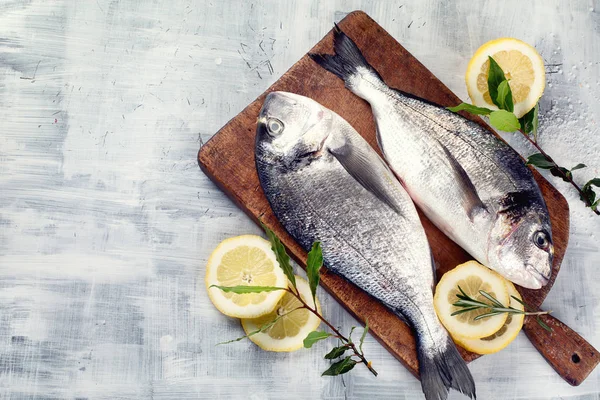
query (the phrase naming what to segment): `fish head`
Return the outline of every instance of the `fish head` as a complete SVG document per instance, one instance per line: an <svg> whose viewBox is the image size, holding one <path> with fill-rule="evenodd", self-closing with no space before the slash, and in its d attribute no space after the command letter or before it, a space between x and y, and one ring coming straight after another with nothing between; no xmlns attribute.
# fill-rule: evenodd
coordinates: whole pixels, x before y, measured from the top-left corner
<svg viewBox="0 0 600 400"><path fill-rule="evenodd" d="M511 281L525 288L538 289L546 285L551 277L554 248L552 239L551 226L545 206L539 204L526 207L513 206L500 210L494 226L491 232L488 253L489 266Z"/></svg>
<svg viewBox="0 0 600 400"><path fill-rule="evenodd" d="M267 95L257 121L257 146L262 146L264 151L268 152L276 159L288 166L303 164L319 156L331 129L333 113L315 101L303 96L286 92L272 92Z"/></svg>

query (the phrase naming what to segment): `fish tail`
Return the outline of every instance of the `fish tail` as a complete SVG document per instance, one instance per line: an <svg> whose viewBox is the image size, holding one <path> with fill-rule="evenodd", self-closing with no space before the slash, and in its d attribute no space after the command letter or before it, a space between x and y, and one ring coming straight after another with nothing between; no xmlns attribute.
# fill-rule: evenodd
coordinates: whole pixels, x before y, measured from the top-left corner
<svg viewBox="0 0 600 400"><path fill-rule="evenodd" d="M308 53L312 60L328 71L334 74L343 80L348 88L358 95L364 98L360 91L361 81L369 81L373 84L383 83L381 76L367 61L353 40L351 39L335 24L334 31L334 55L326 54L318 54Z"/></svg>
<svg viewBox="0 0 600 400"><path fill-rule="evenodd" d="M472 399L476 399L475 385L471 374L467 366L450 337L447 337L446 343L433 349L418 345L418 349L419 369L423 391L427 400L445 400L448 395L449 389L452 388L468 396Z"/></svg>

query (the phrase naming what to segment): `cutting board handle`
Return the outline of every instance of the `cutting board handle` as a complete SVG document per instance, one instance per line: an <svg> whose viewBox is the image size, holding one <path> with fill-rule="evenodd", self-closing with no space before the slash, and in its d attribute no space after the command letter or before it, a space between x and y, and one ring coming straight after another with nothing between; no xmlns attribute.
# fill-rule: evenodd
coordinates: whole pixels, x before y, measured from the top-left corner
<svg viewBox="0 0 600 400"><path fill-rule="evenodd" d="M600 362L600 354L597 350L578 334L566 325L556 318L550 315L542 315L541 318L548 326L552 328L552 332L547 331L538 324L534 316L527 316L525 320L523 330L529 339L546 360L563 379L573 386L577 386L582 383Z"/></svg>

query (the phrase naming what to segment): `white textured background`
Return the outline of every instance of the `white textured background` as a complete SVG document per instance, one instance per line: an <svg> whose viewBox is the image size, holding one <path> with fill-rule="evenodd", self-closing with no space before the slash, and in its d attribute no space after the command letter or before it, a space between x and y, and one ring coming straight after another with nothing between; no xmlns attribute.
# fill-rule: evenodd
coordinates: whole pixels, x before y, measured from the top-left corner
<svg viewBox="0 0 600 400"><path fill-rule="evenodd" d="M535 45L546 60L549 82L542 104L542 145L568 168L582 161L590 167L575 174L580 182L600 174L600 85L600 3L596 1L312 1L128 0L118 1L0 0L0 399L160 399L219 398L272 399L420 398L420 384L370 336L364 347L381 375L376 379L359 367L344 378L323 378L325 344L290 354L267 354L248 342L215 347L215 343L243 334L238 322L220 315L211 305L202 286L204 265L211 250L226 236L259 231L199 170L195 158L200 145L289 68L350 10L364 9L463 99L467 99L462 77L471 54L485 41L502 36L515 36ZM549 178L571 202L571 245L546 306L600 349L599 258L600 219L582 206L570 186ZM600 399L600 371L595 371L581 387L571 388L550 368L522 334L508 349L470 364L480 399ZM347 329L356 322L323 291L320 295L326 316ZM524 156L532 152L520 137L506 137Z"/></svg>

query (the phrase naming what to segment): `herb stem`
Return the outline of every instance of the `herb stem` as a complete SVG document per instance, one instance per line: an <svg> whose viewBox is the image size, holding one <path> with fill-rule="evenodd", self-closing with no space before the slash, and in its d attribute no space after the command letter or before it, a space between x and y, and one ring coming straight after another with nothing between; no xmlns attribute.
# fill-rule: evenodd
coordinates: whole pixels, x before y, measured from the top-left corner
<svg viewBox="0 0 600 400"><path fill-rule="evenodd" d="M354 356L358 357L361 360L356 363L364 363L365 365L374 376L378 375L377 371L371 366L370 362L367 361L363 354L357 349L355 345L350 339L346 337L335 327L320 314L316 308L317 307L313 308L305 302L305 300L296 292L288 288L287 290L303 304L302 308L306 308L308 310L320 319L323 323L329 327L329 329L336 335L331 335L342 341L346 347L350 348L354 352Z"/></svg>
<svg viewBox="0 0 600 400"><path fill-rule="evenodd" d="M483 309L487 311L486 313L475 316L474 320L490 317L504 313L513 314L518 314L526 316L535 316L538 323L543 328L551 332L551 329L540 319L540 315L550 314L553 311L543 311L539 310L535 311L531 307L515 296L510 296L524 306L524 310L520 310L511 306L506 307L501 302L485 291L479 289L479 294L490 300L491 304L486 303L475 300L465 293L459 285L458 288L460 294L456 294L458 300L452 305L463 309L451 313L451 316L453 316L478 309Z"/></svg>
<svg viewBox="0 0 600 400"><path fill-rule="evenodd" d="M522 313L526 316L530 316L537 315L537 316L542 315L546 315L552 313L552 311L540 311L538 312L528 312Z"/></svg>
<svg viewBox="0 0 600 400"><path fill-rule="evenodd" d="M570 183L578 192L582 200L583 200L587 207L592 207L592 205L587 197L584 193L582 189L575 183L573 179L560 169L559 165L553 160L551 156L546 153L539 145L536 140L532 139L527 133L523 132L523 130L518 130L549 162L551 162L554 166L553 170L560 175L562 179ZM600 215L600 209L591 209L595 214Z"/></svg>

